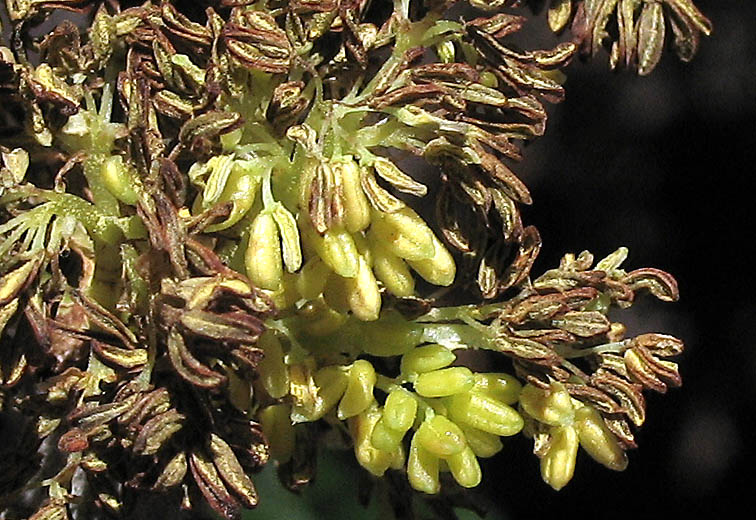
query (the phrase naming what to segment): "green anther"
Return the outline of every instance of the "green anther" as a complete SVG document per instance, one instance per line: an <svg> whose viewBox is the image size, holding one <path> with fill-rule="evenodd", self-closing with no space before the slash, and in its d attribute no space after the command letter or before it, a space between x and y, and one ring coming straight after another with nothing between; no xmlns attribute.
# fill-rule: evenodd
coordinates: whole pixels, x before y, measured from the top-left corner
<svg viewBox="0 0 756 520"><path fill-rule="evenodd" d="M580 444L593 459L612 470L621 471L627 467L628 461L625 451L621 447L613 433L609 430L599 412L589 406L583 406L576 411L575 426L578 433Z"/></svg>
<svg viewBox="0 0 756 520"><path fill-rule="evenodd" d="M304 236L315 249L322 260L338 275L347 278L351 278L357 275L359 268L359 254L354 241L349 232L344 229L328 229L323 236L318 235L308 222L302 230Z"/></svg>
<svg viewBox="0 0 756 520"><path fill-rule="evenodd" d="M382 213L374 212L373 224L370 229L370 238L383 244L388 249L397 256L404 259L417 261L433 258L435 253L434 235L425 222L410 208L406 207L394 213Z"/></svg>
<svg viewBox="0 0 756 520"><path fill-rule="evenodd" d="M449 252L435 235L432 236L434 247L434 255L428 258L416 260L408 259L409 265L424 279L432 284L446 287L452 284L456 275L456 266L453 258Z"/></svg>
<svg viewBox="0 0 756 520"><path fill-rule="evenodd" d="M222 222L207 227L207 232L213 232L223 230L232 226L241 220L253 206L261 183L261 178L245 166L246 161L235 161L232 167L222 192L216 201L219 203L225 203L230 202L234 205L227 219ZM207 200L203 200L203 204L207 202Z"/></svg>
<svg viewBox="0 0 756 520"><path fill-rule="evenodd" d="M474 376L475 382L472 391L480 393L509 405L517 404L522 387L521 383L512 375L501 373L476 373Z"/></svg>
<svg viewBox="0 0 756 520"><path fill-rule="evenodd" d="M284 355L280 341L272 330L268 330L260 336L256 346L264 350L264 357L258 364L257 368L260 378L261 383L270 396L277 399L283 397L289 393L289 380L288 371L284 359Z"/></svg>
<svg viewBox="0 0 756 520"><path fill-rule="evenodd" d="M401 371L403 374L431 372L451 365L456 360L456 355L449 349L441 345L434 344L417 347L403 356L401 362Z"/></svg>
<svg viewBox="0 0 756 520"><path fill-rule="evenodd" d="M415 282L410 270L406 262L379 244L381 243L372 243L372 248L374 260L373 267L376 278L381 281L387 290L395 296L402 297L413 296L415 291Z"/></svg>
<svg viewBox="0 0 756 520"><path fill-rule="evenodd" d="M499 436L510 436L519 432L524 427L524 421L518 412L509 406L487 396L471 392L467 392L452 396L446 400L449 412L449 417L454 421Z"/></svg>
<svg viewBox="0 0 756 520"><path fill-rule="evenodd" d="M451 473L459 485L466 488L471 488L480 484L482 477L481 469L474 452L470 446L466 446L461 452L450 456L445 459Z"/></svg>
<svg viewBox="0 0 756 520"><path fill-rule="evenodd" d="M288 462L294 450L295 440L295 432L290 417L290 406L283 404L279 404L266 407L259 414L259 419L265 436L269 444L271 457L281 464Z"/></svg>
<svg viewBox="0 0 756 520"><path fill-rule="evenodd" d="M383 420L388 428L404 433L411 427L414 422L418 407L417 400L412 396L410 392L402 388L397 388L389 392L384 405Z"/></svg>
<svg viewBox="0 0 756 520"><path fill-rule="evenodd" d="M467 367L451 367L420 374L414 383L415 392L424 397L441 397L448 396L465 392L471 389L474 383L473 374Z"/></svg>
<svg viewBox="0 0 756 520"><path fill-rule="evenodd" d="M136 181L134 176L127 165L125 165L121 156L111 156L103 162L100 170L102 183L108 191L120 201L128 205L135 205L138 199L137 193L134 189Z"/></svg>
<svg viewBox="0 0 756 520"><path fill-rule="evenodd" d="M317 388L317 402L314 416L308 420L314 421L321 418L336 405L343 395L348 385L349 379L347 375L341 367L337 366L328 366L317 371L313 377L314 382Z"/></svg>
<svg viewBox="0 0 756 520"><path fill-rule="evenodd" d="M381 306L381 297L380 290L372 270L368 264L364 256L360 254L359 261L359 267L357 275L353 278L344 280L348 291L347 296L349 307L353 313L359 320L366 321L373 321L378 319Z"/></svg>
<svg viewBox="0 0 756 520"><path fill-rule="evenodd" d="M365 410L374 400L373 391L376 380L376 374L371 362L364 360L357 360L353 364L349 372L347 388L339 404L338 413L339 419L343 420L356 415Z"/></svg>
<svg viewBox="0 0 756 520"><path fill-rule="evenodd" d="M498 453L503 447L500 439L497 435L490 433L462 424L459 425L462 430L469 446L473 451L477 457L488 458Z"/></svg>
<svg viewBox="0 0 756 520"><path fill-rule="evenodd" d="M281 255L281 248L277 224L271 214L263 211L256 217L251 226L248 246L245 255L245 267L250 280L257 286L264 289L275 290L280 286L283 275L283 265Z"/></svg>
<svg viewBox="0 0 756 520"><path fill-rule="evenodd" d="M553 427L550 432L551 439L551 443L547 452L541 457L540 466L543 480L553 488L558 491L567 484L571 479L574 473L577 452L579 444L578 435L574 427L570 426L563 426L561 427Z"/></svg>
<svg viewBox="0 0 756 520"><path fill-rule="evenodd" d="M387 426L384 413L384 416L376 423L371 436L371 443L376 448L385 451L393 451L399 446L406 432L407 431L397 431Z"/></svg>
<svg viewBox="0 0 756 520"><path fill-rule="evenodd" d="M313 257L306 262L297 277L296 287L301 297L307 300L315 300L323 291L331 271L329 267L318 257Z"/></svg>
<svg viewBox="0 0 756 520"><path fill-rule="evenodd" d="M416 432L415 437L422 447L437 456L445 458L461 452L466 446L466 440L464 434L457 424L451 421L443 415L436 415L424 421Z"/></svg>
<svg viewBox="0 0 756 520"><path fill-rule="evenodd" d="M380 412L376 406L368 409L349 419L349 428L354 444L354 448L355 456L360 465L376 476L382 476L388 468L394 464L397 453L401 448L399 446L393 451L388 451L380 450L372 444L371 439L375 426L380 417Z"/></svg>
<svg viewBox="0 0 756 520"><path fill-rule="evenodd" d="M360 327L360 346L365 353L376 356L392 356L401 355L409 351L422 341L423 330L421 326L404 318L395 309L382 312L380 319L374 322L362 323Z"/></svg>
<svg viewBox="0 0 756 520"><path fill-rule="evenodd" d="M418 440L417 432L413 437L410 446L410 450L407 463L407 474L409 482L413 489L429 494L434 494L438 493L440 489L439 474L439 458L421 446Z"/></svg>
<svg viewBox="0 0 756 520"><path fill-rule="evenodd" d="M541 422L554 426L571 424L575 416L571 397L562 384L557 382L553 382L548 390L543 390L534 386L529 384L524 387L520 395L520 404L523 410L531 416Z"/></svg>
<svg viewBox="0 0 756 520"><path fill-rule="evenodd" d="M370 205L362 189L360 177L361 177L360 168L351 156L344 156L331 162L331 167L335 176L339 176L342 190L342 197L344 212L343 222L347 230L351 233L356 233L365 229L370 225Z"/></svg>

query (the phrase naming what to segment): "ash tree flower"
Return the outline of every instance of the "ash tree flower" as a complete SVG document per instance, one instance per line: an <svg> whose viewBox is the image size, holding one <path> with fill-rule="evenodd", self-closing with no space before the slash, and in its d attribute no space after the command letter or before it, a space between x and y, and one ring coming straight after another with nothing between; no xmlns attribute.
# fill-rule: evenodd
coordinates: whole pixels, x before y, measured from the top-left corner
<svg viewBox="0 0 756 520"><path fill-rule="evenodd" d="M460 496L450 489L476 487L484 477L479 461L507 449L507 437L522 433L532 438L544 481L559 490L571 480L579 447L610 470L624 470L646 412L643 390L665 391L682 383L673 357L684 349L680 339L653 333L630 337L609 310L627 308L643 292L669 302L679 298L674 277L653 268L624 271L624 247L596 263L590 253L566 254L558 267L536 277L530 271L542 245L537 229L523 223L519 208L534 201L513 170L523 144L545 133L548 105L564 100L564 69L576 55L591 57L608 44L611 65L647 74L658 63L669 26L679 57L689 60L711 25L688 0L552 0L548 24L558 33L571 25L572 39L545 49L518 49L510 40L529 20L519 1L434 1L296 0L126 3L79 0L8 0L10 39L0 52L0 308L0 413L19 422L23 437L0 477L0 507L5 514L41 519L129 515L146 494L163 494L172 506L199 513L205 507L231 520L266 498L255 490L254 474L267 464L276 464L282 485L297 491L315 476L315 457L328 438L339 437L370 476L387 478L397 510L421 496L441 494L437 505L450 515ZM459 360L462 350L482 350L511 359L511 373L475 372ZM40 23L59 13L60 24L38 36ZM81 13L82 25L64 19L70 11Z"/></svg>

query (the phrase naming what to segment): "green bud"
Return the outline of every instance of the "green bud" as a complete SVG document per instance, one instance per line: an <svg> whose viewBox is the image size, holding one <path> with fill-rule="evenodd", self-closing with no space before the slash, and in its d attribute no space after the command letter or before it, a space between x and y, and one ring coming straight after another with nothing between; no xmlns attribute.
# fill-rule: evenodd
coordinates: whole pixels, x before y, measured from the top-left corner
<svg viewBox="0 0 756 520"><path fill-rule="evenodd" d="M520 404L525 412L537 420L543 423L554 426L571 424L574 419L574 411L571 398L564 385L558 382L553 382L550 386L549 390L543 390L533 385L529 384L524 387L520 395Z"/></svg>
<svg viewBox="0 0 756 520"><path fill-rule="evenodd" d="M414 383L415 392L424 397L442 397L465 392L473 387L474 381L472 372L467 367L452 367L420 374Z"/></svg>
<svg viewBox="0 0 756 520"><path fill-rule="evenodd" d="M583 406L577 410L575 424L579 437L580 444L592 458L610 469L617 471L623 471L627 466L628 460L625 452L614 435L607 427L599 412L589 406Z"/></svg>
<svg viewBox="0 0 756 520"><path fill-rule="evenodd" d="M547 452L541 458L540 464L542 477L544 481L556 490L559 490L567 484L571 479L574 473L578 446L579 444L578 435L574 427L570 426L553 427L550 432L551 442Z"/></svg>
<svg viewBox="0 0 756 520"><path fill-rule="evenodd" d="M505 373L476 373L474 376L475 382L472 391L480 393L509 405L517 403L522 387L521 383L513 376Z"/></svg>
<svg viewBox="0 0 756 520"><path fill-rule="evenodd" d="M477 457L487 458L491 457L500 451L503 447L502 443L497 435L490 433L463 424L459 424L464 434L468 444Z"/></svg>
<svg viewBox="0 0 756 520"><path fill-rule="evenodd" d="M429 494L434 494L438 493L440 489L439 474L439 458L421 446L418 440L417 431L412 439L407 464L407 474L409 482L413 489Z"/></svg>
<svg viewBox="0 0 756 520"><path fill-rule="evenodd" d="M435 344L417 347L403 356L401 360L401 373L406 374L431 372L451 365L456 360L456 355L449 349L441 345Z"/></svg>
<svg viewBox="0 0 756 520"><path fill-rule="evenodd" d="M471 488L480 484L482 477L481 469L475 454L470 446L466 446L462 451L446 458L449 469L455 479L462 487Z"/></svg>
<svg viewBox="0 0 756 520"><path fill-rule="evenodd" d="M381 244L397 256L404 259L418 261L433 258L435 253L434 235L425 222L410 207L405 207L393 213L387 213L373 212L373 223L368 236L371 242Z"/></svg>
<svg viewBox="0 0 756 520"><path fill-rule="evenodd" d="M339 419L343 420L358 414L365 410L374 400L373 391L376 380L376 374L371 362L364 360L357 360L353 364L349 372L347 388L339 405L338 412Z"/></svg>
<svg viewBox="0 0 756 520"><path fill-rule="evenodd" d="M383 311L379 320L360 324L362 349L365 353L376 356L395 356L403 354L422 342L423 329L420 325L404 318L401 314L394 310Z"/></svg>
<svg viewBox="0 0 756 520"><path fill-rule="evenodd" d="M370 205L363 191L361 184L361 176L359 167L351 156L345 156L337 160L331 161L331 167L335 176L340 176L344 213L343 222L347 230L351 233L356 233L365 229L370 225Z"/></svg>
<svg viewBox="0 0 756 520"><path fill-rule="evenodd" d="M128 205L135 205L138 199L137 193L134 189L135 183L135 178L132 174L120 155L108 157L102 164L101 169L101 179L106 189L121 202Z"/></svg>
<svg viewBox="0 0 756 520"><path fill-rule="evenodd" d="M352 237L347 230L339 228L329 229L321 237L308 221L302 225L300 220L303 236L314 249L323 261L338 275L347 278L356 277L359 267L359 253Z"/></svg>
<svg viewBox="0 0 756 520"><path fill-rule="evenodd" d="M368 409L349 419L349 429L353 440L355 456L360 465L376 476L382 476L388 468L392 466L395 461L396 452L384 451L377 448L371 443L371 439L374 429L380 418L380 412L376 406Z"/></svg>
<svg viewBox="0 0 756 520"><path fill-rule="evenodd" d="M455 278L456 272L456 266L453 258L449 252L436 236L432 235L434 246L434 253L432 257L426 259L414 260L408 259L409 265L424 279L432 284L440 286L448 286L452 284Z"/></svg>
<svg viewBox="0 0 756 520"><path fill-rule="evenodd" d="M371 442L374 447L381 450L390 452L396 449L400 444L406 432L407 431L398 431L388 427L385 420L385 416L383 416L376 424L372 433Z"/></svg>
<svg viewBox="0 0 756 520"><path fill-rule="evenodd" d="M381 281L389 292L398 297L405 297L414 295L415 281L406 262L376 242L372 248L374 256L374 262L373 266L377 279Z"/></svg>
<svg viewBox="0 0 756 520"><path fill-rule="evenodd" d="M228 228L239 222L253 206L260 183L260 177L254 173L254 170L246 166L247 161L241 161L237 160L234 163L223 190L218 199L218 203L231 202L233 207L227 219L216 224L211 225L206 228L206 232L213 232L223 230Z"/></svg>
<svg viewBox="0 0 756 520"><path fill-rule="evenodd" d="M256 217L251 226L249 234L249 240L245 256L245 267L250 280L257 286L264 289L275 290L280 286L283 274L283 268L278 230L276 223L272 215L263 211Z"/></svg>
<svg viewBox="0 0 756 520"><path fill-rule="evenodd" d="M453 41L446 40L438 44L436 51L440 59L444 63L453 63L455 60L455 49Z"/></svg>
<svg viewBox="0 0 756 520"><path fill-rule="evenodd" d="M351 310L357 318L363 321L373 321L378 319L381 306L381 294L375 277L364 256L360 255L359 260L359 267L357 275L353 278L345 280L348 292L348 302Z"/></svg>
<svg viewBox="0 0 756 520"><path fill-rule="evenodd" d="M283 260L288 271L291 273L298 271L302 264L302 254L298 229L296 222L292 214L281 204L277 203L272 210L272 214L277 225L281 236Z"/></svg>
<svg viewBox="0 0 756 520"><path fill-rule="evenodd" d="M271 330L267 330L258 338L257 347L264 350L264 356L257 366L257 370L262 384L265 389L272 398L281 398L289 393L289 381L288 370L284 361L284 355L281 344L275 333Z"/></svg>
<svg viewBox="0 0 756 520"><path fill-rule="evenodd" d="M295 443L295 432L290 416L290 407L285 404L270 405L259 412L259 418L263 432L270 446L270 455L281 464L287 463L293 454Z"/></svg>
<svg viewBox="0 0 756 520"><path fill-rule="evenodd" d="M306 420L313 421L321 418L329 411L336 406L346 390L349 381L348 377L341 366L329 366L319 369L312 378L317 389L317 396L313 414Z"/></svg>
<svg viewBox="0 0 756 520"><path fill-rule="evenodd" d="M443 415L436 415L424 421L418 429L414 437L422 447L437 456L445 458L461 452L466 446L466 441L462 431L458 426Z"/></svg>
<svg viewBox="0 0 756 520"><path fill-rule="evenodd" d="M384 405L383 420L389 428L405 433L411 427L415 419L418 407L417 402L410 392L402 388L398 388L389 392Z"/></svg>
<svg viewBox="0 0 756 520"><path fill-rule="evenodd" d="M510 436L519 432L524 427L524 421L518 412L509 406L487 396L471 392L467 392L452 396L446 400L450 418L456 422L499 436Z"/></svg>

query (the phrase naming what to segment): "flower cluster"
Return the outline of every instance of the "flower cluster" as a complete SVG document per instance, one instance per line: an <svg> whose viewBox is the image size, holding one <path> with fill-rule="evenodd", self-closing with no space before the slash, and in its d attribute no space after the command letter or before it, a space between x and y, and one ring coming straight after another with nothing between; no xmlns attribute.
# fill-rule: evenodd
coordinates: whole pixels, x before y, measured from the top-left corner
<svg viewBox="0 0 756 520"><path fill-rule="evenodd" d="M571 479L578 445L611 470L625 469L627 449L635 447L633 430L645 421L644 389L661 392L682 382L671 358L684 348L676 338L651 333L625 339L625 328L607 317L611 307L627 308L641 291L671 302L678 298L675 279L658 269L623 270L624 248L596 263L588 252L564 257L559 267L535 278L530 272L541 246L538 230L521 222L520 205L533 203L527 188L511 169L523 143L545 132L546 104L563 100L563 69L578 52L592 56L608 38L607 23L619 24L610 62L648 73L659 60L667 15L680 56L689 59L709 23L687 0L551 1L550 24L558 32L572 22L574 39L546 50L519 50L509 40L528 20L507 10L518 1L218 0L203 4L167 0L138 4L84 0L7 0L12 42L0 52L0 290L0 414L18 423L13 457L4 460L0 486L0 509L39 520L97 516L95 509L126 517L147 493L163 493L185 510L209 507L229 520L259 502L252 475L271 460L285 486L296 490L312 479L317 448L337 437L371 475L400 474L391 484L430 494L477 486L483 478L478 460L504 450L503 438L522 432L532 437L545 481L558 490ZM473 372L459 354L482 349L512 359L512 373ZM88 27L65 20L39 37L37 28L48 16L80 12Z"/></svg>

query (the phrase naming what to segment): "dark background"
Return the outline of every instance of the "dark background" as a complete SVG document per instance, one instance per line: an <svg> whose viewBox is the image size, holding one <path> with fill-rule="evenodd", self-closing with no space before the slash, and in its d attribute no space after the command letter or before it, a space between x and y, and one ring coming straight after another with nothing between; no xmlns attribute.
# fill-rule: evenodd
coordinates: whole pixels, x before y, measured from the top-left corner
<svg viewBox="0 0 756 520"><path fill-rule="evenodd" d="M745 517L751 517L754 488L754 414L756 410L756 342L750 332L756 323L754 203L756 144L756 2L745 0L699 0L695 3L713 21L714 35L703 40L697 57L687 65L668 52L650 77L609 73L606 55L588 64L573 63L568 71L567 101L553 108L547 135L526 149L524 163L517 169L533 193L534 205L525 212L525 221L538 227L545 245L534 270L537 274L555 265L564 252L588 249L600 258L624 244L630 251L626 268L657 267L672 273L679 281L681 298L675 305L648 300L617 316L635 332L665 332L685 339L687 350L679 360L684 387L648 397L648 420L638 435L639 449L631 453L628 470L615 475L580 453L574 481L558 493L543 485L527 440L519 437L484 469L486 492L512 518L578 517L650 518L735 513L737 505L746 505Z"/></svg>

